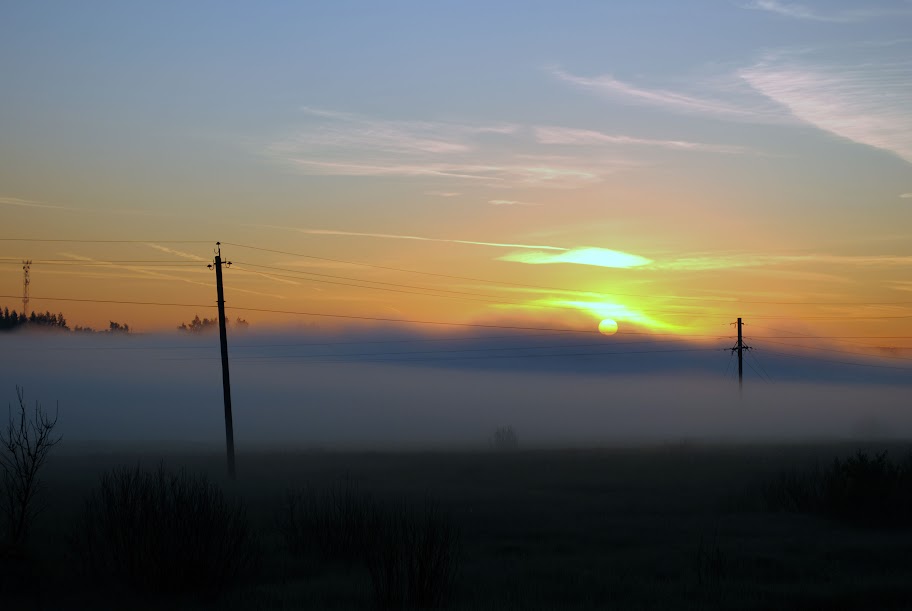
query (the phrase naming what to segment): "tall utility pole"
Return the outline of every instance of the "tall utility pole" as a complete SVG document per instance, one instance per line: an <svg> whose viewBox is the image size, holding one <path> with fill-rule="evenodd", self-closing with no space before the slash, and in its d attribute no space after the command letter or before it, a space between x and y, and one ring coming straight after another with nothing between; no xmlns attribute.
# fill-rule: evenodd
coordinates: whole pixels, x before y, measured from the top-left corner
<svg viewBox="0 0 912 611"><path fill-rule="evenodd" d="M210 270L214 267L216 273L217 293L217 303L218 307L222 373L226 435L228 473L231 480L236 479L234 441L230 389L229 366L227 344L226 322L224 304L224 297L222 273L222 267L223 263L220 251L220 243L218 241L214 263L209 265ZM225 265L230 266L232 262L228 261Z"/></svg>
<svg viewBox="0 0 912 611"><path fill-rule="evenodd" d="M738 316L737 323L737 342L735 346L731 348L732 352L737 352L738 362L739 396L743 389L743 351L751 348L743 343L742 324L742 318Z"/></svg>
<svg viewBox="0 0 912 611"><path fill-rule="evenodd" d="M22 313L27 316L27 312L29 305L29 296L30 274L30 266L32 262L31 260L23 260L23 267L22 267L24 275L23 282L24 280L23 289L23 299L22 297L23 306Z"/></svg>

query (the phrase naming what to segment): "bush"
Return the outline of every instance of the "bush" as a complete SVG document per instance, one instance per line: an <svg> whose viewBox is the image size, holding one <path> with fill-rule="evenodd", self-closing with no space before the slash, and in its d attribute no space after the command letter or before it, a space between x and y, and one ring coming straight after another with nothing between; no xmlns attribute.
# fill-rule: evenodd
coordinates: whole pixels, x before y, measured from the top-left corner
<svg viewBox="0 0 912 611"><path fill-rule="evenodd" d="M401 502L385 506L359 490L350 481L323 491L304 489L288 493L276 522L289 550L296 555L366 567L370 575L375 603L381 609L425 609L445 606L452 597L460 553L459 532L434 502L427 502L420 510Z"/></svg>
<svg viewBox="0 0 912 611"><path fill-rule="evenodd" d="M373 549L367 559L376 604L383 609L427 609L445 607L453 597L461 546L458 532L436 504L428 502L421 511L400 504L383 514Z"/></svg>
<svg viewBox="0 0 912 611"><path fill-rule="evenodd" d="M514 451L518 449L518 438L512 426L506 426L497 428L493 436L493 442L495 450L504 451Z"/></svg>
<svg viewBox="0 0 912 611"><path fill-rule="evenodd" d="M870 457L866 452L860 451L844 460L835 459L827 470L816 469L804 474L796 472L782 473L775 479L766 483L762 492L768 509L818 514L862 525L888 527L912 527L912 453L902 463L896 464L888 460L886 451Z"/></svg>
<svg viewBox="0 0 912 611"><path fill-rule="evenodd" d="M168 473L160 466L154 473L137 468L118 469L102 476L100 484L87 499L83 515L74 528L70 538L71 550L90 578L111 579L145 593L170 593L213 592L221 589L255 564L258 551L244 507L226 501L220 489L203 477L193 477L184 472Z"/></svg>
<svg viewBox="0 0 912 611"><path fill-rule="evenodd" d="M347 564L354 564L364 559L366 555L365 549L369 546L376 530L379 518L379 507L368 494L358 491L350 481L322 491L305 489L288 493L276 520L278 528L291 552L297 555L314 554L325 560L340 561Z"/></svg>

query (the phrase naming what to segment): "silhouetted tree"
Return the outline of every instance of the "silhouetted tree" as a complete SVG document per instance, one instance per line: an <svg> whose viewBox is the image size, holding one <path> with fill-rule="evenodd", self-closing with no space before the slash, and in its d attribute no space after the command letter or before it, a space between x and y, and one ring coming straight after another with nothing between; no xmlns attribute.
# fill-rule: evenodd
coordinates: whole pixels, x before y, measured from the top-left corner
<svg viewBox="0 0 912 611"><path fill-rule="evenodd" d="M0 498L0 509L5 519L7 541L11 546L20 547L24 542L32 521L40 510L35 501L41 483L38 474L46 459L50 449L60 441L61 437L52 434L58 418L56 411L53 420L42 408L39 403L35 404L34 414L30 417L27 413L23 389L17 386L16 390L19 404L18 414L14 415L11 405L5 432L0 432L0 470L2 474L2 494Z"/></svg>
<svg viewBox="0 0 912 611"><path fill-rule="evenodd" d="M121 324L113 321L109 321L109 328L108 333L115 334L127 334L130 332L129 325L125 324Z"/></svg>
<svg viewBox="0 0 912 611"><path fill-rule="evenodd" d="M204 332L213 331L218 327L218 320L205 318L201 319L197 314L189 324L183 323L177 328L179 330L194 334L199 334Z"/></svg>
<svg viewBox="0 0 912 611"><path fill-rule="evenodd" d="M62 330L69 330L66 320L62 313L53 314L48 311L44 313L36 313L34 310L28 317L23 313L17 313L14 309L11 313L7 308L0 315L0 330L11 330L26 325L34 327L44 327Z"/></svg>

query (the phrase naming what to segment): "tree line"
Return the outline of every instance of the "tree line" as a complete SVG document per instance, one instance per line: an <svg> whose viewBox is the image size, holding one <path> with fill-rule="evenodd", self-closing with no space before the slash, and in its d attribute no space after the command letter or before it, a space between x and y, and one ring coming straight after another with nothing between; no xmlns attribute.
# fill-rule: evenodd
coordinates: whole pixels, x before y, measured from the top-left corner
<svg viewBox="0 0 912 611"><path fill-rule="evenodd" d="M23 312L11 311L7 307L0 311L0 332L29 328L49 329L79 333L96 333L127 334L131 331L128 324L110 321L108 329L95 329L89 326L76 325L71 329L62 313L52 313L48 311L42 313L33 311L28 316ZM217 330L218 326L218 319L201 318L197 315L188 323L182 323L177 329L190 334L200 334ZM237 330L245 330L250 326L247 321L239 317L233 323ZM228 320L228 326L232 325L232 321Z"/></svg>
<svg viewBox="0 0 912 611"><path fill-rule="evenodd" d="M55 314L48 311L42 313L33 311L28 316L23 312L11 311L6 306L0 313L0 332L28 328L34 328L83 333L110 333L114 334L129 333L130 329L129 325L109 320L109 328L97 330L89 326L76 325L72 329L62 313Z"/></svg>

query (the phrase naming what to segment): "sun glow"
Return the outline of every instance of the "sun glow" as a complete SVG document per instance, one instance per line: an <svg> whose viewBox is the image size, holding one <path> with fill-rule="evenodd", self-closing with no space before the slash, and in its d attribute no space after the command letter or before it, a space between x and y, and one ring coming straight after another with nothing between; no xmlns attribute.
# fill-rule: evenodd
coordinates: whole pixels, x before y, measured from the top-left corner
<svg viewBox="0 0 912 611"><path fill-rule="evenodd" d="M535 251L528 252L524 251L514 252L500 257L501 260L537 265L546 264L566 263L613 268L626 268L643 266L652 263L650 259L629 253L603 248L585 247L587 248L577 248L558 253Z"/></svg>
<svg viewBox="0 0 912 611"><path fill-rule="evenodd" d="M618 326L617 322L611 319L603 319L600 323L598 327L600 333L604 335L615 335L618 331Z"/></svg>

